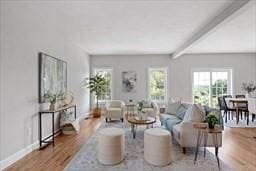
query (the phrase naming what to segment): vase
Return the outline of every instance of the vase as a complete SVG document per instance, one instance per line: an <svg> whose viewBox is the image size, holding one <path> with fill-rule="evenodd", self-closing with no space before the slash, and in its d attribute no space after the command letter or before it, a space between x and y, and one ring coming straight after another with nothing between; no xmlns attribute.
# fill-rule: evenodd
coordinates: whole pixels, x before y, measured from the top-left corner
<svg viewBox="0 0 256 171"><path fill-rule="evenodd" d="M214 127L215 125L211 123L208 123L209 130L210 129L214 129Z"/></svg>
<svg viewBox="0 0 256 171"><path fill-rule="evenodd" d="M56 103L50 103L49 110L55 110L56 108Z"/></svg>
<svg viewBox="0 0 256 171"><path fill-rule="evenodd" d="M247 92L245 95L246 98L250 98L251 97L251 93Z"/></svg>

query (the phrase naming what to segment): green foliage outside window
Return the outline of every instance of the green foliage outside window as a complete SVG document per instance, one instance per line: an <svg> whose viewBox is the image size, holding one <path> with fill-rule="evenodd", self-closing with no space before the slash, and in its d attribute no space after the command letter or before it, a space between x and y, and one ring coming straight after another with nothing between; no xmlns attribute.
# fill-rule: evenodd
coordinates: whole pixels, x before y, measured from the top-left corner
<svg viewBox="0 0 256 171"><path fill-rule="evenodd" d="M150 72L150 96L152 100L164 100L165 98L165 72L162 70L155 70Z"/></svg>
<svg viewBox="0 0 256 171"><path fill-rule="evenodd" d="M212 86L206 85L197 85L193 87L193 91L194 101L196 103L198 103L214 107L217 107L218 105L218 103L217 98L220 96L226 95L228 90L228 85L227 80L218 79L220 80L216 80ZM211 88L211 93L212 97L210 97L210 90Z"/></svg>

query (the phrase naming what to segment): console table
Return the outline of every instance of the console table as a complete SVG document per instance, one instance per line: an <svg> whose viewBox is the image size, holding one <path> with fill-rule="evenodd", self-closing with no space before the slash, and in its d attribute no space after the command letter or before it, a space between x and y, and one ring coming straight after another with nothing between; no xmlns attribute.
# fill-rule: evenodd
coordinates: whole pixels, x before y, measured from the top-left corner
<svg viewBox="0 0 256 171"><path fill-rule="evenodd" d="M39 112L39 141L40 149L42 149L46 146L50 144L52 144L54 148L55 143L54 145L54 136L61 131L60 130L60 129L56 131L55 132L54 119L55 117L53 116L57 113L68 109L73 109L74 111L74 116L76 120L76 106L77 105L73 104L71 105L60 107L54 110L43 110ZM50 114L52 115L51 119L52 117L52 134L44 138L42 136L42 115L45 114ZM52 138L52 140L47 140L50 138ZM47 144L43 146L43 143Z"/></svg>

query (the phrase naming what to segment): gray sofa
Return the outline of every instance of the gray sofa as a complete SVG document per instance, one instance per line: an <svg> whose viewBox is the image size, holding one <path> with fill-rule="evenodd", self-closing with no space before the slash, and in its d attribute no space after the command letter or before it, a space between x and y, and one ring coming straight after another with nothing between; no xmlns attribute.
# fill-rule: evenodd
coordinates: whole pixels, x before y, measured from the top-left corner
<svg viewBox="0 0 256 171"><path fill-rule="evenodd" d="M196 147L197 136L198 132L196 128L194 128L194 126L195 122L183 122L184 115L186 111L192 104L190 103L184 102L180 102L182 103L177 103L169 104L168 109L167 107L167 112L159 115L160 117L161 124L165 126L165 128L171 132L174 139L179 143L182 148L183 146L183 151L185 154L185 148L188 147ZM223 119L221 113L218 109L211 108L207 106L203 106L204 109L207 117L207 115L214 110L216 114L217 112L219 116L219 122L217 126L222 127L220 128L224 129L223 123ZM207 146L210 147L214 147L214 142L213 144L212 136L209 136L209 141L208 139ZM218 146L220 147L222 144L222 135L220 134L218 138ZM199 145L203 147L203 144ZM182 104L182 108L181 110L181 106Z"/></svg>

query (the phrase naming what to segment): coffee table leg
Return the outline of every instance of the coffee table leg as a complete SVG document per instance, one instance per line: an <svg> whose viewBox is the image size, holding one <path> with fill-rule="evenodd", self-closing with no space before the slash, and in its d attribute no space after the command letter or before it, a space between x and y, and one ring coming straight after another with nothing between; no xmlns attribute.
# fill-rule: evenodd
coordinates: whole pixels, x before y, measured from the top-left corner
<svg viewBox="0 0 256 171"><path fill-rule="evenodd" d="M133 137L135 140L136 134L135 125L134 124L130 125L132 126L132 131Z"/></svg>

